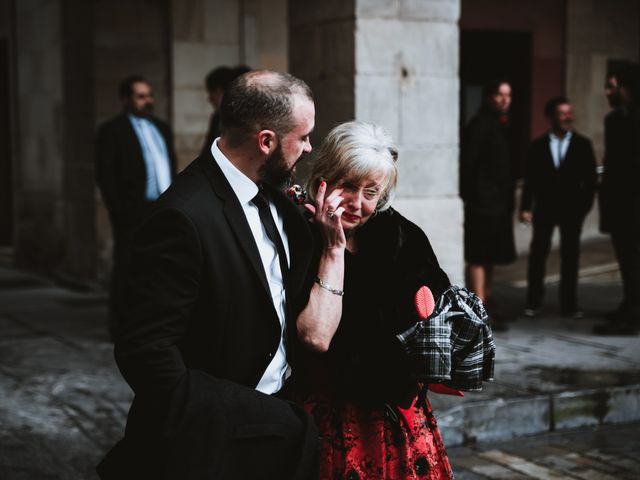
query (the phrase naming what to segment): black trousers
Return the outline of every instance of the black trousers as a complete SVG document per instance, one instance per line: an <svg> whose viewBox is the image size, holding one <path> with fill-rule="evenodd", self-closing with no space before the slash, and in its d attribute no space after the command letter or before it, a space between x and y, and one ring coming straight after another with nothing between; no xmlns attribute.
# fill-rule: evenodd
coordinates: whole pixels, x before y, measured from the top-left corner
<svg viewBox="0 0 640 480"><path fill-rule="evenodd" d="M611 228L611 235L612 241L619 266L623 287L623 299L620 311L627 321L640 322L640 238L629 226L620 228Z"/></svg>
<svg viewBox="0 0 640 480"><path fill-rule="evenodd" d="M546 218L540 215L535 215L533 223L533 234L528 262L528 278L527 307L537 308L541 305L544 294L544 281L546 262L550 248L552 235L555 227L559 227L560 233L560 254L561 260L559 297L561 308L564 313L571 313L577 309L577 283L580 249L580 237L584 216L579 214L574 217L554 218Z"/></svg>

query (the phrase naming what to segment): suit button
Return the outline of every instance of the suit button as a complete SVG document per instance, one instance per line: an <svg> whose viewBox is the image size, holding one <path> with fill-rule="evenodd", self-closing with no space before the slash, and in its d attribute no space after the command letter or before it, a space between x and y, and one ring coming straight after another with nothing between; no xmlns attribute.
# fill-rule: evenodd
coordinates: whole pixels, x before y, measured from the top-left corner
<svg viewBox="0 0 640 480"><path fill-rule="evenodd" d="M425 457L419 457L415 462L414 466L416 474L420 476L426 475L429 469L429 466L427 461Z"/></svg>
<svg viewBox="0 0 640 480"><path fill-rule="evenodd" d="M274 353L270 353L266 356L270 359L272 359L274 355L272 354Z"/></svg>

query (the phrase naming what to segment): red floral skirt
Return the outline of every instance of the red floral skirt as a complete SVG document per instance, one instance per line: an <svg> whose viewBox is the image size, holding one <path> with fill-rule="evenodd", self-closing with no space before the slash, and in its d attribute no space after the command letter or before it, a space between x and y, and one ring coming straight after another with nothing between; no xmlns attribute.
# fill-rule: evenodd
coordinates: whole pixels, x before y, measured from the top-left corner
<svg viewBox="0 0 640 480"><path fill-rule="evenodd" d="M413 399L410 409L387 406L380 408L362 408L342 399L331 398L325 394L311 394L301 402L306 411L313 416L321 436L320 457L320 480L362 480L453 479L450 463L430 405L424 390Z"/></svg>

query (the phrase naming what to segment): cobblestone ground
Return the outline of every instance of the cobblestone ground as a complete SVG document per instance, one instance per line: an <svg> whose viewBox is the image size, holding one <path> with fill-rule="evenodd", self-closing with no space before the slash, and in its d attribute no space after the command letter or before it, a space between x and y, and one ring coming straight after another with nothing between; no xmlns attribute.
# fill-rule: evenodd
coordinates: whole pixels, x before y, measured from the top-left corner
<svg viewBox="0 0 640 480"><path fill-rule="evenodd" d="M41 283L31 278L13 275L8 278L6 271L0 271L0 480L26 480L55 479L74 480L97 479L94 469L97 462L122 434L126 412L131 400L130 390L120 377L113 360L112 347L105 333L106 311L104 295L80 294Z"/></svg>
<svg viewBox="0 0 640 480"><path fill-rule="evenodd" d="M636 480L640 479L640 423L600 427L596 429L580 430L521 438L507 443L485 444L475 447L458 447L449 449L449 454L457 480L496 479L518 480L525 479Z"/></svg>

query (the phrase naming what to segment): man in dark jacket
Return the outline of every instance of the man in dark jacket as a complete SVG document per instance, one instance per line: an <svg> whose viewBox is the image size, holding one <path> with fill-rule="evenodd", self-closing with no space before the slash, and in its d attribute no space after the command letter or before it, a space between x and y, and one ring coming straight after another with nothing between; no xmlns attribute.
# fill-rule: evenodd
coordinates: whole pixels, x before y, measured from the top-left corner
<svg viewBox="0 0 640 480"><path fill-rule="evenodd" d="M595 158L591 142L573 130L574 117L571 105L565 97L555 97L545 104L545 114L550 124L550 131L532 142L526 164L520 212L521 221L533 224L533 235L531 243L528 267L528 288L525 315L535 317L541 305L544 292L545 263L549 252L553 230L557 226L560 231L561 274L559 294L562 314L580 319L583 313L578 309L577 296L577 280L582 224L593 203L597 179Z"/></svg>
<svg viewBox="0 0 640 480"><path fill-rule="evenodd" d="M116 339L115 356L121 372L136 394L129 413L125 435L97 468L103 479L309 479L316 475L317 432L309 416L296 406L273 396L281 390L293 364L291 347L295 342L295 323L313 248L310 227L295 205L274 186L287 179L302 154L311 150L309 136L314 126L315 111L310 89L304 82L284 73L253 71L237 78L226 91L220 108L224 132L207 153L188 165L152 208L136 233L127 288L126 311Z"/></svg>
<svg viewBox="0 0 640 480"><path fill-rule="evenodd" d="M96 136L96 179L110 217L114 242L109 311L109 330L113 339L122 311L123 285L130 252L133 231L149 207L170 184L176 172L176 160L171 129L168 124L153 116L154 99L151 85L143 76L134 75L125 79L118 89L123 108L122 112L101 126Z"/></svg>
<svg viewBox="0 0 640 480"><path fill-rule="evenodd" d="M618 309L607 324L596 326L595 332L599 334L612 334L635 335L640 329L640 189L637 182L640 177L640 112L639 89L640 77L637 65L627 65L616 74L617 90L614 104L616 108L605 117L605 143L604 172L599 194L601 223L601 231L610 233L619 265L623 286L623 300Z"/></svg>

